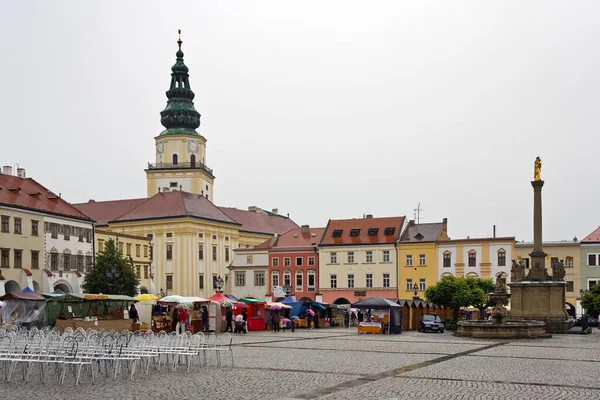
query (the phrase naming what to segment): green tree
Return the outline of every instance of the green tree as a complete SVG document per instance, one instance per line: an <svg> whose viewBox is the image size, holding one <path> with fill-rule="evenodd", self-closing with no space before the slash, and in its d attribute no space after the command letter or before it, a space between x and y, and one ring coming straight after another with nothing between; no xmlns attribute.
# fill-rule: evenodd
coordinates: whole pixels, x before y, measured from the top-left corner
<svg viewBox="0 0 600 400"><path fill-rule="evenodd" d="M134 296L137 294L137 288L139 281L130 262L120 254L113 239L110 239L105 243L104 250L97 255L95 265L86 273L83 289L88 293L116 294Z"/></svg>
<svg viewBox="0 0 600 400"><path fill-rule="evenodd" d="M593 317L597 317L600 312L600 285L595 285L594 287L583 295L581 299L581 304L582 308L586 310L586 314Z"/></svg>
<svg viewBox="0 0 600 400"><path fill-rule="evenodd" d="M459 311L460 307L477 306L484 304L486 300L486 295L483 290L474 282L468 278L450 276L446 276L441 278L436 285L428 287L425 292L425 296L426 300L439 306L443 306L453 310L453 319L455 323L458 319Z"/></svg>
<svg viewBox="0 0 600 400"><path fill-rule="evenodd" d="M474 307L478 307L480 314L479 319L485 319L485 310L489 307L496 305L491 303L487 297L487 294L494 291L496 289L494 281L492 279L472 278L466 278L472 288L479 288L486 294L485 301L479 304L470 304Z"/></svg>

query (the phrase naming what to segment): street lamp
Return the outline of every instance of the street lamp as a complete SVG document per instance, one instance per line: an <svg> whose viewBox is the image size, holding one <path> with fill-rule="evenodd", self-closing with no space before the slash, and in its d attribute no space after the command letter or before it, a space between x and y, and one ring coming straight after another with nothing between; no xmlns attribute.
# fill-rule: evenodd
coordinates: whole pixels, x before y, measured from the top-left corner
<svg viewBox="0 0 600 400"><path fill-rule="evenodd" d="M217 277L215 280L215 284L217 291L217 293L222 293L221 289L222 289L224 283L223 279L219 276L217 276Z"/></svg>
<svg viewBox="0 0 600 400"><path fill-rule="evenodd" d="M292 291L292 289L291 285L284 285L283 288L282 288L286 295L286 297L288 297Z"/></svg>
<svg viewBox="0 0 600 400"><path fill-rule="evenodd" d="M419 299L418 295L419 287L416 282L415 284L414 282L413 287L413 292L414 294L413 299Z"/></svg>

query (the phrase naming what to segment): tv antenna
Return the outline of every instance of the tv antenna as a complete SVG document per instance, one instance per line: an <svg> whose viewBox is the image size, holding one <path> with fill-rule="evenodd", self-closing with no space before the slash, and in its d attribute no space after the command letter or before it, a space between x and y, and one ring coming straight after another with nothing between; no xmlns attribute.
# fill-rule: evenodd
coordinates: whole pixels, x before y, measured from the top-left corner
<svg viewBox="0 0 600 400"><path fill-rule="evenodd" d="M423 211L420 207L420 203L419 201L417 208L413 209L414 214L414 219L416 220L417 224L420 223L420 212Z"/></svg>

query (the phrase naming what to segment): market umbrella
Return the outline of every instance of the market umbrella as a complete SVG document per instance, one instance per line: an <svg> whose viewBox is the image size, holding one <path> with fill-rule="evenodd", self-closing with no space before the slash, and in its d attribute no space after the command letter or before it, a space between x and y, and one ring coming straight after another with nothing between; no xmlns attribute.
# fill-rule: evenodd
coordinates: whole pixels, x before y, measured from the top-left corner
<svg viewBox="0 0 600 400"><path fill-rule="evenodd" d="M223 301L219 304L223 307L229 307L233 306L233 302L229 301Z"/></svg>
<svg viewBox="0 0 600 400"><path fill-rule="evenodd" d="M163 303L175 303L179 304L192 305L191 301L187 298L181 296L175 295L172 295L161 298L159 301Z"/></svg>
<svg viewBox="0 0 600 400"><path fill-rule="evenodd" d="M313 310L309 309L308 309L305 311L307 315L314 316L315 316L315 314Z"/></svg>
<svg viewBox="0 0 600 400"><path fill-rule="evenodd" d="M151 294L145 293L147 294L141 294L135 297L135 300L140 301L145 301L158 300L158 297L152 294Z"/></svg>
<svg viewBox="0 0 600 400"><path fill-rule="evenodd" d="M282 310L283 307L280 305L275 304L270 307L269 306L269 310Z"/></svg>

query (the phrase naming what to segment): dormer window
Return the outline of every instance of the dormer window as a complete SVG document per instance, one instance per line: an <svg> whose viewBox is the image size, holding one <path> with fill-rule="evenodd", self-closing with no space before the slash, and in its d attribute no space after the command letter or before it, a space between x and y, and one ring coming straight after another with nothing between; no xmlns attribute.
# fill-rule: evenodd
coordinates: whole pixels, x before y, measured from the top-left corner
<svg viewBox="0 0 600 400"><path fill-rule="evenodd" d="M368 231L368 236L377 236L378 234L378 230L380 229L376 228L369 228Z"/></svg>
<svg viewBox="0 0 600 400"><path fill-rule="evenodd" d="M395 229L395 227L386 227L384 231L384 236L389 236L394 235Z"/></svg>
<svg viewBox="0 0 600 400"><path fill-rule="evenodd" d="M332 237L337 238L341 237L343 232L343 230L341 229L335 229L337 230L333 230L332 235Z"/></svg>
<svg viewBox="0 0 600 400"><path fill-rule="evenodd" d="M417 240L422 240L424 237L421 233L417 233L414 238Z"/></svg>
<svg viewBox="0 0 600 400"><path fill-rule="evenodd" d="M358 237L360 233L360 229L351 229L350 233L350 237Z"/></svg>

